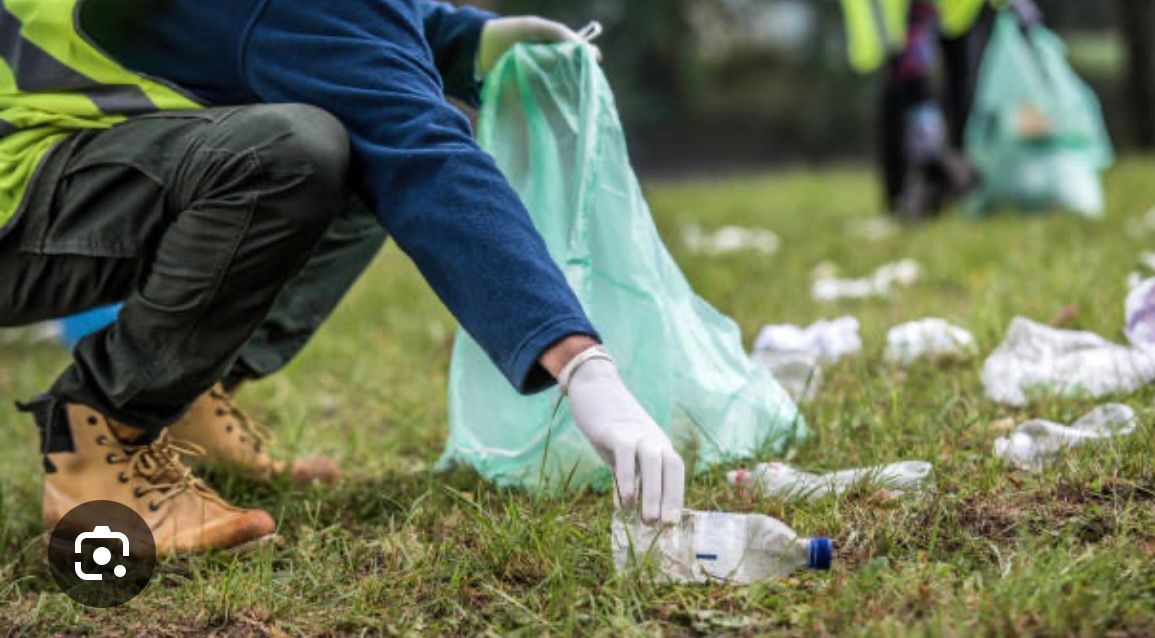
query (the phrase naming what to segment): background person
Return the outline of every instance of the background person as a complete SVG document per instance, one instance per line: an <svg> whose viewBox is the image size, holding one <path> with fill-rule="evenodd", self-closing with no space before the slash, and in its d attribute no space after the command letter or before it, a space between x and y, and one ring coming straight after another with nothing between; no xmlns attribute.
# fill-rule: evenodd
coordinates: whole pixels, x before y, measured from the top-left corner
<svg viewBox="0 0 1155 638"><path fill-rule="evenodd" d="M973 98L978 70L993 21L994 7L1009 3L1024 22L1038 21L1039 12L1031 0L1014 0L1008 3L978 0L843 0L853 66L862 73L883 69L879 155L886 210L903 219L920 219L934 215L973 186L975 178L962 155L965 128ZM943 87L940 98L934 88L934 76L941 52Z"/></svg>

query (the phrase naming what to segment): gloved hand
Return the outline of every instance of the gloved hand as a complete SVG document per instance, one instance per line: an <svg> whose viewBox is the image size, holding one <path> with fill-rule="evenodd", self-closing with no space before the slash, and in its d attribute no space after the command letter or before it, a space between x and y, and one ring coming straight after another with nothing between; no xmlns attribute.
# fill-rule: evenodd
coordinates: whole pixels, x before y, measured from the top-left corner
<svg viewBox="0 0 1155 638"><path fill-rule="evenodd" d="M566 42L580 42L584 41L578 34L563 24L539 17L522 16L496 18L487 22L483 28L477 55L477 72L480 77L486 76L503 54L518 43L537 43L548 44Z"/></svg>
<svg viewBox="0 0 1155 638"><path fill-rule="evenodd" d="M574 357L558 376L563 391L568 396L571 413L576 424L614 473L620 507L633 510L637 503L639 482L642 520L646 522L676 522L680 520L685 486L685 466L669 439L626 388L620 377L615 363L601 346L595 346Z"/></svg>

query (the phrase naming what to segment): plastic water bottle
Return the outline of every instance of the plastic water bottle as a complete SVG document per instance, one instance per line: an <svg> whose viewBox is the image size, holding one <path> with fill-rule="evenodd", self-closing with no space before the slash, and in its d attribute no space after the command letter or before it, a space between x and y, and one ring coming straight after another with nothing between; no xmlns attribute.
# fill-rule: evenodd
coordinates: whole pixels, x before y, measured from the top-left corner
<svg viewBox="0 0 1155 638"><path fill-rule="evenodd" d="M996 457L1024 469L1039 469L1065 449L1086 444L1101 442L1132 433L1136 426L1136 415L1132 409L1123 404L1107 404L1096 408L1082 417L1070 426L1066 426L1041 419L1030 420L1020 424L1010 436L995 439L994 452Z"/></svg>
<svg viewBox="0 0 1155 638"><path fill-rule="evenodd" d="M845 470L824 474L816 474L799 470L783 463L760 463L751 471L740 470L728 472L727 477L729 482L739 488L750 488L760 494L773 497L817 499L828 494L841 494L856 484L872 484L883 488L895 496L925 491L932 483L932 464L921 461L904 461L887 465Z"/></svg>
<svg viewBox="0 0 1155 638"><path fill-rule="evenodd" d="M723 582L733 584L746 584L781 577L802 568L829 569L832 561L832 544L829 538L802 538L782 522L765 515L685 510L680 524L645 525L634 514L616 513L612 525L613 558L618 571L623 572L652 565L662 579L680 583Z"/></svg>

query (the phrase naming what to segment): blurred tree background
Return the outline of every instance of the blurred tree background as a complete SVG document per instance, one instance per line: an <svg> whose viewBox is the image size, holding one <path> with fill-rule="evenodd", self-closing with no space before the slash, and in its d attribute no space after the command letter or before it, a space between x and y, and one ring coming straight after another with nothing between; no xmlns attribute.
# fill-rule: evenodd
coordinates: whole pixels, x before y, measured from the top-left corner
<svg viewBox="0 0 1155 638"><path fill-rule="evenodd" d="M564 21L575 28L596 19L607 28L599 44L606 55L605 69L615 89L636 163L644 172L725 171L752 166L787 163L822 164L866 157L871 152L877 112L878 77L857 76L848 68L839 2L828 0L556 0L460 0L509 15L536 14ZM1038 0L1048 24L1066 40L1075 69L1095 88L1103 102L1116 144L1123 149L1155 144L1151 111L1155 93L1155 63L1149 41L1155 37L1155 24L1136 21L1151 16L1155 0L1117 0L1108 3L1083 0ZM1128 75L1128 60L1139 56L1148 61L1130 66L1139 72Z"/></svg>

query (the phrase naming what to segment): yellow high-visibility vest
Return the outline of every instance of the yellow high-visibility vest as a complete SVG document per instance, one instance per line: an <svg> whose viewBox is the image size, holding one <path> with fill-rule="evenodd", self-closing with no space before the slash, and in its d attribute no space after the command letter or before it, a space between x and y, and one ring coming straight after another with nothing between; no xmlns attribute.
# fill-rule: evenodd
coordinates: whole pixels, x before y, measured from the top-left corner
<svg viewBox="0 0 1155 638"><path fill-rule="evenodd" d="M902 46L905 40L906 27L910 4L910 0L841 0L847 37L850 62L853 68L860 73L870 73L881 67L892 51Z"/></svg>
<svg viewBox="0 0 1155 638"><path fill-rule="evenodd" d="M77 22L83 0L0 0L0 229L8 222L22 206L30 181L48 152L71 133L84 129L106 129L122 121L128 116L164 110L196 109L202 107L197 102L170 86L125 69L101 51L84 35Z"/></svg>
<svg viewBox="0 0 1155 638"><path fill-rule="evenodd" d="M940 26L942 34L949 38L959 37L970 29L974 24L987 0L939 0Z"/></svg>
<svg viewBox="0 0 1155 638"><path fill-rule="evenodd" d="M869 73L878 69L884 64L891 52L901 48L905 42L907 23L911 0L841 0L847 37L850 62L853 68L860 73ZM937 0L942 34L951 38L960 36L973 26L984 4L989 1L993 4L1002 4L996 0Z"/></svg>

